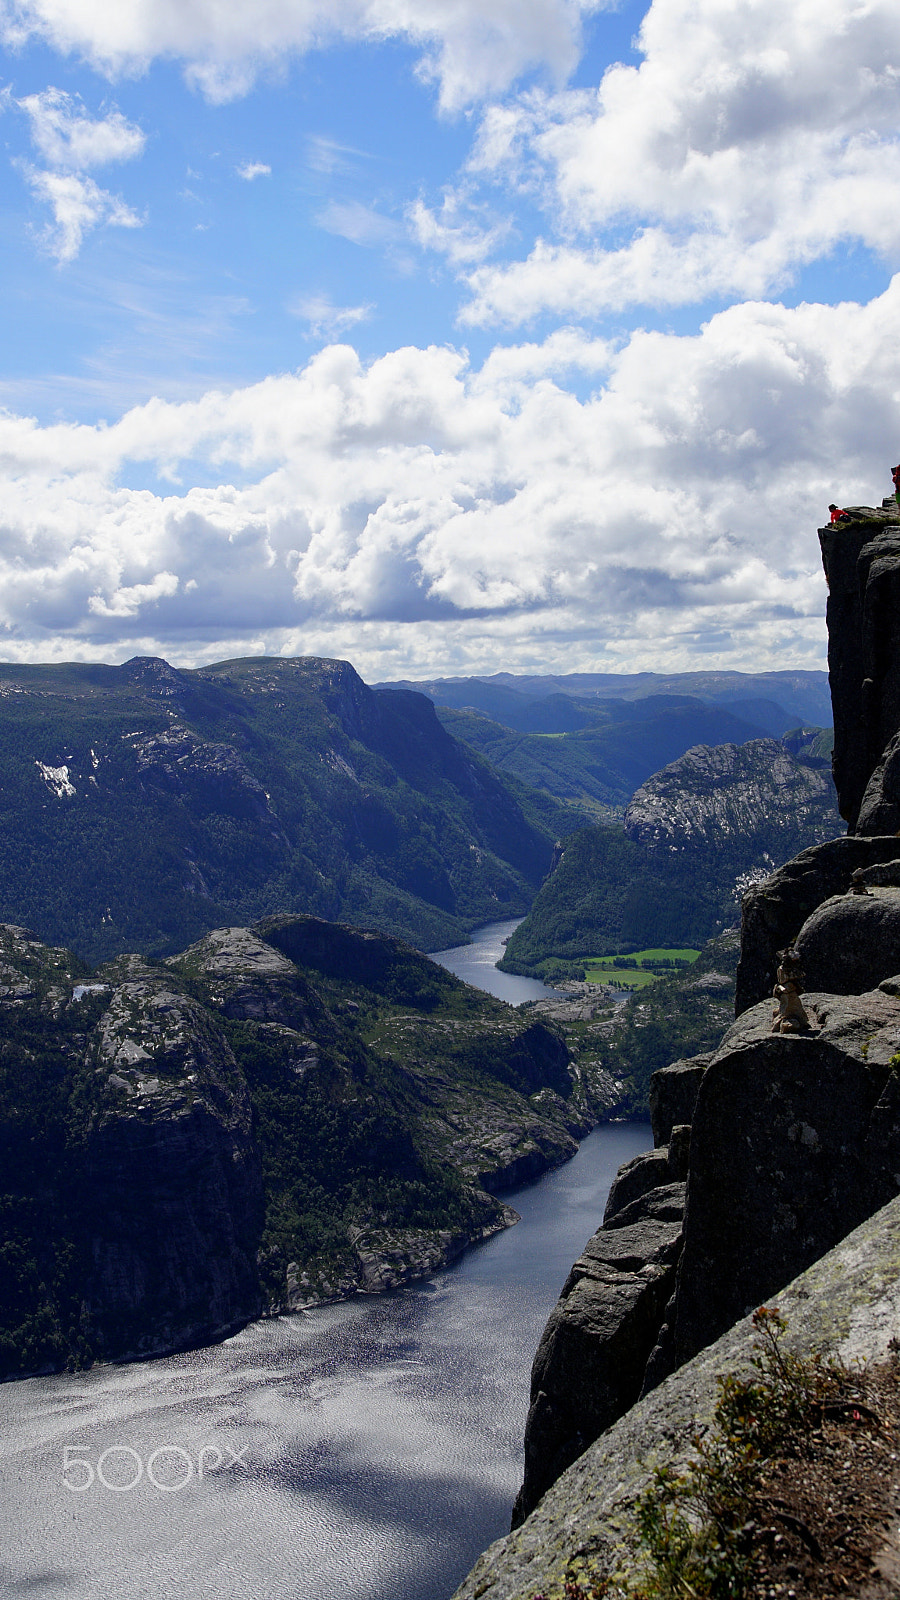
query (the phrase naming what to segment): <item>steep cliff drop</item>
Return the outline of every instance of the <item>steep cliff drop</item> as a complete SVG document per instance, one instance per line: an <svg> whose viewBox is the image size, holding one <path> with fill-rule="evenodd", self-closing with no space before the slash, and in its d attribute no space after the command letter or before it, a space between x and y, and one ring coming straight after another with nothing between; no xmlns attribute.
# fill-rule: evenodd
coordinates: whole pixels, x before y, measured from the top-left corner
<svg viewBox="0 0 900 1600"><path fill-rule="evenodd" d="M573 1268L536 1354L525 1444L525 1476L512 1523L520 1525L566 1466L662 1381L898 1195L900 1178L900 527L894 498L879 508L852 507L850 520L819 530L828 585L829 662L835 722L834 778L849 834L803 852L745 895L735 1023L713 1053L664 1068L652 1081L651 1104L655 1149L621 1170L600 1229ZM805 977L802 1003L811 1026L800 1034L773 1032L773 991L779 950L794 945Z"/></svg>

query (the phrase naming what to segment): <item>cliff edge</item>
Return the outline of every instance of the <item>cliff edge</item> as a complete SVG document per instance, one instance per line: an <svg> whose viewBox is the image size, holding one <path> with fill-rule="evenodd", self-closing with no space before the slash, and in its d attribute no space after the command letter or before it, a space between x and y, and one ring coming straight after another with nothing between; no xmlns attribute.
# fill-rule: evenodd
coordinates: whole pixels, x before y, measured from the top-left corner
<svg viewBox="0 0 900 1600"><path fill-rule="evenodd" d="M651 1484L656 1465L684 1466L692 1436L710 1423L719 1392L718 1379L726 1374L752 1372L753 1330L750 1317L743 1319L632 1409L604 1434L558 1479L523 1526L491 1546L480 1558L452 1600L533 1600L540 1595L561 1600L567 1567L589 1554L597 1571L610 1571L617 1563L623 1526L642 1492ZM787 1322L786 1349L801 1356L826 1351L848 1363L880 1361L894 1353L900 1320L900 1200L894 1200L791 1283L778 1295L778 1305ZM875 1544L874 1570L897 1576L900 1547L896 1514ZM889 1575L883 1587L873 1585L868 1593L879 1600L898 1592ZM896 1461L892 1489L896 1504Z"/></svg>
<svg viewBox="0 0 900 1600"><path fill-rule="evenodd" d="M829 660L835 719L834 783L851 833L804 851L744 896L736 1020L715 1050L656 1072L650 1095L655 1148L620 1170L601 1226L570 1273L536 1354L525 1442L525 1477L512 1518L514 1528L530 1516L562 1472L627 1414L747 1313L836 1247L847 1233L897 1198L900 1181L900 530L894 500L880 509L856 508L849 521L819 531L829 593ZM801 970L802 1007L796 1027L773 1020L772 992L781 949L795 947Z"/></svg>

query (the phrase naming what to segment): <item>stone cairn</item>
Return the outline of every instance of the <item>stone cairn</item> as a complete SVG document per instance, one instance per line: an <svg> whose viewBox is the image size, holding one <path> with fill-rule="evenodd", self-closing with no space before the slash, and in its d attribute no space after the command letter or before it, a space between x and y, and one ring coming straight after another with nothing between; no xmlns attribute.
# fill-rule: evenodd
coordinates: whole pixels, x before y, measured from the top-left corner
<svg viewBox="0 0 900 1600"><path fill-rule="evenodd" d="M810 1030L811 1024L800 999L804 980L804 976L797 951L790 947L778 952L777 981L772 992L777 1004L773 1013L772 1032L783 1034L798 1033Z"/></svg>

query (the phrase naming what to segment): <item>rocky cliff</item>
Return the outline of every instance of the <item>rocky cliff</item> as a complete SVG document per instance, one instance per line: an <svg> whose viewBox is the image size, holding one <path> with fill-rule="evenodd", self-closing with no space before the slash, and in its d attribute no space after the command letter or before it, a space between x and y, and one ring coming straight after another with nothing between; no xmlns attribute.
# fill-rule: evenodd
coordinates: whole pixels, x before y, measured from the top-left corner
<svg viewBox="0 0 900 1600"><path fill-rule="evenodd" d="M82 663L55 667L4 664L0 670L0 920L31 927L48 943L68 946L92 963L135 948L154 955L172 953L220 924L244 925L274 908L355 922L436 949L459 943L477 923L524 912L549 865L558 809L548 797L538 823L486 761L445 732L429 699L408 691L374 693L346 662L308 658L232 661L198 671L179 670L160 660L140 657L117 668Z"/></svg>
<svg viewBox="0 0 900 1600"><path fill-rule="evenodd" d="M711 1424L723 1377L753 1374L754 1334L749 1317L742 1320L624 1414L557 1480L521 1527L488 1548L456 1592L454 1600L560 1600L574 1592L566 1577L589 1561L601 1595L603 1579L621 1566L623 1536L641 1494L651 1488L658 1467L683 1472L692 1454L692 1441ZM896 1363L896 1334L900 1321L900 1200L893 1201L782 1290L777 1303L787 1322L786 1348L793 1357L812 1358L818 1353L844 1361L851 1369L863 1363ZM869 1582L853 1590L816 1581L815 1567L822 1578L822 1562L813 1560L813 1587L805 1589L787 1579L780 1591L821 1595L853 1592L861 1600L891 1600L900 1583L900 1540L897 1533L898 1477L896 1453L886 1452L881 1514L873 1527L854 1525L852 1502L837 1534L847 1543L866 1546L860 1534L869 1535ZM780 1506L768 1507L773 1542L791 1542L801 1557L817 1547L816 1532L782 1500ZM852 1449L845 1444L837 1463L854 1465ZM765 1586L751 1592L777 1596L778 1588ZM772 1509L783 1512L784 1520L772 1518Z"/></svg>
<svg viewBox="0 0 900 1600"><path fill-rule="evenodd" d="M19 926L0 926L0 1377L170 1351L220 1338L254 1316L382 1290L431 1271L516 1218L497 1195L566 1159L618 1092L601 1068L574 1062L558 1029L474 991L397 940L312 919L281 915L249 928L219 928L161 964L125 955L91 973L66 951L48 948Z"/></svg>
<svg viewBox="0 0 900 1600"><path fill-rule="evenodd" d="M890 496L879 508L851 507L852 520L821 528L819 535L828 587L829 676L834 714L835 738L833 766L840 807L850 831L870 835L897 831L900 815L887 827L894 813L880 813L880 807L897 799L884 793L884 773L867 796L867 791L877 769L889 758L900 724L900 526L896 500Z"/></svg>
<svg viewBox="0 0 900 1600"><path fill-rule="evenodd" d="M525 1519L563 1468L629 1410L754 1306L770 1297L899 1193L900 1176L900 811L894 818L893 760L900 727L900 536L893 502L820 534L830 590L828 617L835 718L835 777L843 812L857 831L806 850L744 896L736 1020L715 1050L657 1071L650 1094L655 1149L622 1169L602 1225L571 1272L535 1359L525 1450L525 1478L513 1521ZM773 1031L773 991L779 950L793 944L802 969L802 1018L797 1031ZM638 821L664 849L670 824L661 792ZM713 802L700 830L740 826Z"/></svg>
<svg viewBox="0 0 900 1600"><path fill-rule="evenodd" d="M838 823L833 788L825 761L800 764L781 740L759 739L745 743L695 747L643 783L635 792L626 808L624 823L627 836L654 851L732 851L752 838L760 860L774 862L810 843L810 835L817 830L823 840L832 836Z"/></svg>

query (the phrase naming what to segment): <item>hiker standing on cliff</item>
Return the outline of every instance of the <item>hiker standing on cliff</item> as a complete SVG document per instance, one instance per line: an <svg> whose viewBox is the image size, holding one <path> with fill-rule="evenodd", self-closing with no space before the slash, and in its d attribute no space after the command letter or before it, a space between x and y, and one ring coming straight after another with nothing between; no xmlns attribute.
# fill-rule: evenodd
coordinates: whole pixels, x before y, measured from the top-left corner
<svg viewBox="0 0 900 1600"><path fill-rule="evenodd" d="M900 507L900 464L892 469L892 480L894 484L896 499Z"/></svg>

